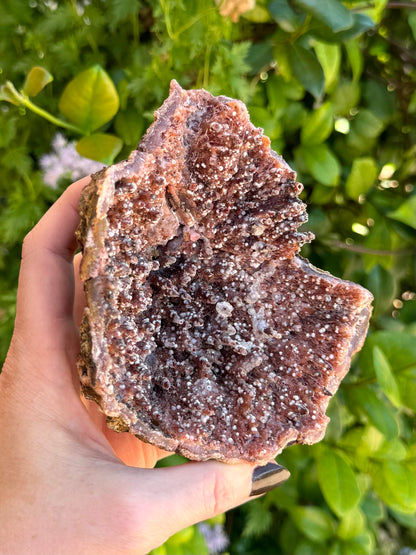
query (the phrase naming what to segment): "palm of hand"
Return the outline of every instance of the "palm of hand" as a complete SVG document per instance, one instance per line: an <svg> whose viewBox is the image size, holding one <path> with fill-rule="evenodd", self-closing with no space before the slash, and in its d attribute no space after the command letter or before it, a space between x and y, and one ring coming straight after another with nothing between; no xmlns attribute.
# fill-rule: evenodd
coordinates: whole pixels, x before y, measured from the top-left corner
<svg viewBox="0 0 416 555"><path fill-rule="evenodd" d="M18 554L116 554L145 553L162 542L170 535L191 524L218 514L248 499L253 468L249 465L225 465L213 461L152 470L154 464L168 453L140 441L130 434L118 434L107 428L104 417L94 403L80 400L79 381L76 369L76 359L79 348L78 327L83 309L84 297L78 271L79 256L74 258L75 244L74 233L79 221L77 205L80 192L89 180L84 179L71 186L30 233L24 243L18 291L15 331L0 381L0 431L2 435L0 454L0 545L3 552Z"/></svg>

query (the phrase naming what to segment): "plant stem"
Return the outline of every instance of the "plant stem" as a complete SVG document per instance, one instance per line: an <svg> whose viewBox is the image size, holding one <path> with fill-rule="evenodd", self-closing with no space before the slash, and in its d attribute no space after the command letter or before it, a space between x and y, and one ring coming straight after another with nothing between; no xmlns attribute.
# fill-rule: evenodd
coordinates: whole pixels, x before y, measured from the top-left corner
<svg viewBox="0 0 416 555"><path fill-rule="evenodd" d="M206 17L209 13L214 11L217 8L210 8L203 12L197 15L192 18L178 30L174 34L175 39L178 39L181 34L191 27L200 20Z"/></svg>
<svg viewBox="0 0 416 555"><path fill-rule="evenodd" d="M167 32L169 37L174 41L178 40L179 36L184 32L195 24L195 23L204 18L211 12L215 11L217 9L215 7L207 9L207 10L191 18L180 28L175 32L173 30L171 21L170 16L170 11L169 1L167 2L164 0L160 0L160 5L164 15L165 23Z"/></svg>
<svg viewBox="0 0 416 555"><path fill-rule="evenodd" d="M51 114L33 103L26 97L22 97L21 103L29 109L38 115L56 125L67 129L75 132L79 134L83 134L83 131L79 128L56 117Z"/></svg>
<svg viewBox="0 0 416 555"><path fill-rule="evenodd" d="M176 38L173 32L171 24L169 9L169 2L165 4L165 0L160 0L160 5L164 16L166 28L168 35L171 40L175 40Z"/></svg>
<svg viewBox="0 0 416 555"><path fill-rule="evenodd" d="M360 245L349 245L346 243L339 241L331 241L330 246L333 248L337 248L363 254L368 254L380 256L403 256L408 255L415 254L415 250L410 248L394 249L387 250L375 249L370 248Z"/></svg>
<svg viewBox="0 0 416 555"><path fill-rule="evenodd" d="M132 16L132 20L131 20L133 32L133 40L135 44L139 44L140 34L139 21L139 17L140 16L136 15Z"/></svg>
<svg viewBox="0 0 416 555"><path fill-rule="evenodd" d="M31 200L34 201L36 200L37 195L32 182L30 178L26 172L25 171L22 175L24 181L29 191L30 197L31 195Z"/></svg>
<svg viewBox="0 0 416 555"><path fill-rule="evenodd" d="M203 78L203 88L207 88L209 82L210 64L211 49L212 49L211 45L206 46L205 55L204 65Z"/></svg>
<svg viewBox="0 0 416 555"><path fill-rule="evenodd" d="M56 117L47 111L33 103L29 98L29 97L21 92L17 91L13 84L9 81L6 83L8 92L18 101L18 103L24 106L33 112L54 124L60 127L62 127L75 132L75 133L83 135L84 134L83 130L75 126Z"/></svg>
<svg viewBox="0 0 416 555"><path fill-rule="evenodd" d="M389 9L396 8L400 9L401 8L405 8L409 9L416 10L416 4L413 2L388 2L385 7L385 8Z"/></svg>
<svg viewBox="0 0 416 555"><path fill-rule="evenodd" d="M377 376L374 376L370 377L364 378L355 382L344 383L343 382L342 387L348 389L365 386L366 385L370 385L378 382ZM395 375L400 375L414 368L414 365L411 365L400 369L395 372Z"/></svg>

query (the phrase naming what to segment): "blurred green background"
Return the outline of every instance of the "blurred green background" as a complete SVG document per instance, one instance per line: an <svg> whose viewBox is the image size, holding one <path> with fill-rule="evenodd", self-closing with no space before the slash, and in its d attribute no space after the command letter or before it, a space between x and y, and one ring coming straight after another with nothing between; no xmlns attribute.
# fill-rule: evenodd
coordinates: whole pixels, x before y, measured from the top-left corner
<svg viewBox="0 0 416 555"><path fill-rule="evenodd" d="M416 8L415 2L315 0L221 0L0 0L0 359L4 358L12 331L22 238L71 181L128 155L153 119L153 112L166 97L172 77L186 88L203 87L215 94L224 94L246 101L253 123L264 128L274 147L297 172L305 187L302 197L308 205L309 221L306 227L316 234L315 241L301 250L314 264L338 276L361 283L375 294L374 312L367 342L329 408L330 424L324 441L312 447L292 446L277 458L293 475L282 487L243 507L177 534L153 553L170 555L216 553L251 555L410 555L416 553L415 417L416 405L415 244L416 226L415 154ZM171 457L164 464L180 463L180 457Z"/></svg>

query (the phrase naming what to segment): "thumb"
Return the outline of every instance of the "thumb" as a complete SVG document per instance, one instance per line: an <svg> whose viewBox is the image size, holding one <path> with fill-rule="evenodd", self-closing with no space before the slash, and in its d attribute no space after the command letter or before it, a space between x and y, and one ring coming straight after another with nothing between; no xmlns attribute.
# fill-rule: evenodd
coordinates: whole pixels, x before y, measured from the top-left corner
<svg viewBox="0 0 416 555"><path fill-rule="evenodd" d="M251 495L261 494L277 486L289 477L289 471L273 462L261 467L254 467L248 464L228 464L212 461L207 462L189 463L178 466L141 471L147 473L146 480L141 480L141 486L137 493L141 507L147 507L145 517L150 535L154 537L162 533L165 538L190 525L215 516L248 501ZM155 511L149 510L152 506Z"/></svg>
<svg viewBox="0 0 416 555"><path fill-rule="evenodd" d="M213 461L198 463L190 463L166 468L156 469L154 475L159 485L163 490L160 495L161 505L169 516L167 520L172 528L169 532L169 535L192 524L212 517L248 501L251 489L253 466L246 464L239 464L231 465Z"/></svg>

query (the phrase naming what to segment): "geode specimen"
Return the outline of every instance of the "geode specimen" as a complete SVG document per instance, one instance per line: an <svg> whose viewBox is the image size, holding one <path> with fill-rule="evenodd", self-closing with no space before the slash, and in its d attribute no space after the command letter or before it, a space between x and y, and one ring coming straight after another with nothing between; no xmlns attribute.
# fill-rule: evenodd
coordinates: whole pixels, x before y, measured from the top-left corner
<svg viewBox="0 0 416 555"><path fill-rule="evenodd" d="M225 97L215 97L203 90L186 91L173 81L169 97L155 115L156 120L130 158L94 175L80 201L81 222L77 234L83 250L81 273L85 286L87 304L81 329L80 375L84 394L96 401L107 416L109 425L118 431L129 431L143 440L196 460L217 459L227 462L249 461L262 464L274 458L289 442L314 443L323 437L328 420L325 413L329 400L349 368L351 356L362 346L371 312L371 294L358 285L335 278L297 256L301 245L314 239L311 233L296 231L307 218L304 204L297 197L303 188L286 162L270 149L270 140L251 124L244 103Z"/></svg>

